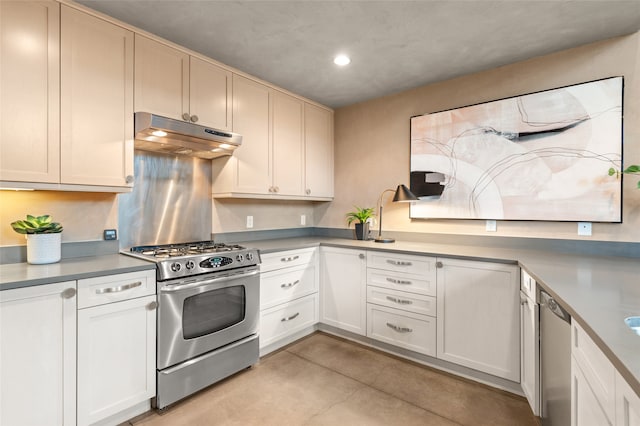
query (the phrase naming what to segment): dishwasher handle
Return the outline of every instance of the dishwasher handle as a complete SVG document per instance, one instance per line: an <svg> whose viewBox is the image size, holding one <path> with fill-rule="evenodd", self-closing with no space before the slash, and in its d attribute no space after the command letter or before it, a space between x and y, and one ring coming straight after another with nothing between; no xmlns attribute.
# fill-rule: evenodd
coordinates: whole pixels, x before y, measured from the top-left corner
<svg viewBox="0 0 640 426"><path fill-rule="evenodd" d="M540 290L540 305L545 308L550 310L556 316L566 322L570 324L571 322L571 316L553 297L543 290Z"/></svg>

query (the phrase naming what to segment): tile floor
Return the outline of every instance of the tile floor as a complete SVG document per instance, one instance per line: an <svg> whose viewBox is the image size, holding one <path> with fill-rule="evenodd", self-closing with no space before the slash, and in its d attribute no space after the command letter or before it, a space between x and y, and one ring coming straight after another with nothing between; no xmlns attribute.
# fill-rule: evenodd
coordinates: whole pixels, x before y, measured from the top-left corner
<svg viewBox="0 0 640 426"><path fill-rule="evenodd" d="M137 426L274 425L452 425L538 425L525 399L520 397L419 365L321 332L318 332L264 358L255 366L204 390L186 399L160 414L154 412L137 419L130 424Z"/></svg>

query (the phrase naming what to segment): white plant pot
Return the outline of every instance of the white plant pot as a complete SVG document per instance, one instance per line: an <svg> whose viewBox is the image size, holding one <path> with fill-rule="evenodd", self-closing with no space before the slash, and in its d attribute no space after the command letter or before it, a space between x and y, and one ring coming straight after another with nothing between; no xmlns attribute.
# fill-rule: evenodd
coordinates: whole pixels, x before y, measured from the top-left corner
<svg viewBox="0 0 640 426"><path fill-rule="evenodd" d="M26 235L27 243L27 262L31 264L46 264L59 262L61 258L61 233L53 233L49 234L30 234Z"/></svg>

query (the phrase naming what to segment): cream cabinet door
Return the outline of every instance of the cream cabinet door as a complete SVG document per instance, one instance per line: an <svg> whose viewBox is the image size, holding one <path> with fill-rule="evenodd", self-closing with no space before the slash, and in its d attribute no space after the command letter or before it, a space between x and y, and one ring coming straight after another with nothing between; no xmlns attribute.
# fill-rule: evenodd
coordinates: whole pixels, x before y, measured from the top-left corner
<svg viewBox="0 0 640 426"><path fill-rule="evenodd" d="M235 74L233 78L233 130L243 136L242 144L234 153L228 164L236 167L230 168L231 176L231 190L246 193L269 194L272 180L271 160L271 148L269 106L270 89L266 86ZM214 181L214 192L216 186Z"/></svg>
<svg viewBox="0 0 640 426"><path fill-rule="evenodd" d="M636 394L634 390L629 385L621 375L616 371L615 379L616 393L616 425L621 426L640 426L640 395Z"/></svg>
<svg viewBox="0 0 640 426"><path fill-rule="evenodd" d="M0 180L7 181L58 183L60 179L59 170L59 119L60 115L59 100L59 3L51 1L1 1L0 6Z"/></svg>
<svg viewBox="0 0 640 426"><path fill-rule="evenodd" d="M198 124L224 130L232 131L232 112L231 108L232 102L231 98L232 92L232 73L213 64L191 56L190 65L189 100L191 119Z"/></svg>
<svg viewBox="0 0 640 426"><path fill-rule="evenodd" d="M303 195L303 163L304 159L303 142L303 124L304 102L289 95L274 90L271 97L273 156L273 173L272 192L278 195Z"/></svg>
<svg viewBox="0 0 640 426"><path fill-rule="evenodd" d="M133 179L133 33L110 23L63 5L61 11L61 182L68 184L98 185L127 187L132 185Z"/></svg>
<svg viewBox="0 0 640 426"><path fill-rule="evenodd" d="M451 259L439 259L441 264L437 271L437 357L461 365L520 383L520 306L519 302L520 278L519 268L514 265Z"/></svg>
<svg viewBox="0 0 640 426"><path fill-rule="evenodd" d="M71 426L76 424L76 312L75 281L0 291L0 424L13 426L30 425Z"/></svg>
<svg viewBox="0 0 640 426"><path fill-rule="evenodd" d="M189 55L183 52L140 35L135 34L135 112L148 112L166 117L183 120L183 114L189 114Z"/></svg>
<svg viewBox="0 0 640 426"><path fill-rule="evenodd" d="M332 198L334 195L334 179L333 132L333 112L307 103L305 103L305 130L304 134L305 144L305 195L312 197L327 197Z"/></svg>
<svg viewBox="0 0 640 426"><path fill-rule="evenodd" d="M156 314L155 307L156 295L143 297L78 310L78 425L89 425L119 413L155 396Z"/></svg>
<svg viewBox="0 0 640 426"><path fill-rule="evenodd" d="M320 322L335 327L357 334L366 335L366 256L364 251L329 247L320 247L320 269L321 284L320 307Z"/></svg>

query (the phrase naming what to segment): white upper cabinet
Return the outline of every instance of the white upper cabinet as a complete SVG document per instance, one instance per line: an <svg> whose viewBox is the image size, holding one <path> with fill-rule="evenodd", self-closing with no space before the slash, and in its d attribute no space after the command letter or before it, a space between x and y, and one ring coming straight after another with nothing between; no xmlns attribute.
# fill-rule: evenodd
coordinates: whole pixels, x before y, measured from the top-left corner
<svg viewBox="0 0 640 426"><path fill-rule="evenodd" d="M59 73L59 3L51 1L29 2L14 1L10 2L2 1L0 5L0 180L7 181L59 183L59 118L60 114Z"/></svg>
<svg viewBox="0 0 640 426"><path fill-rule="evenodd" d="M135 112L148 112L167 117L191 122L224 130L232 130L231 102L232 73L213 64L189 55L187 53L137 34L135 38Z"/></svg>
<svg viewBox="0 0 640 426"><path fill-rule="evenodd" d="M243 141L232 157L213 159L213 196L217 197L329 200L333 195L333 127L332 112L309 104L298 98L242 76L233 74L233 131L242 135Z"/></svg>
<svg viewBox="0 0 640 426"><path fill-rule="evenodd" d="M61 184L72 184L131 187L133 179L133 32L77 10L63 5L61 11Z"/></svg>
<svg viewBox="0 0 640 426"><path fill-rule="evenodd" d="M304 159L303 142L303 126L304 102L292 96L276 91L272 91L271 101L272 117L273 167L273 179L270 191L278 195L290 195L299 196L303 195L303 163Z"/></svg>
<svg viewBox="0 0 640 426"><path fill-rule="evenodd" d="M334 179L333 167L334 163L333 144L333 112L305 102L304 113L305 123L304 127L305 157L305 195L312 197L323 197L332 198L334 194Z"/></svg>

